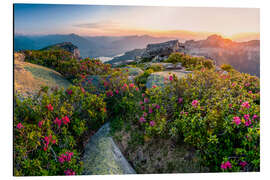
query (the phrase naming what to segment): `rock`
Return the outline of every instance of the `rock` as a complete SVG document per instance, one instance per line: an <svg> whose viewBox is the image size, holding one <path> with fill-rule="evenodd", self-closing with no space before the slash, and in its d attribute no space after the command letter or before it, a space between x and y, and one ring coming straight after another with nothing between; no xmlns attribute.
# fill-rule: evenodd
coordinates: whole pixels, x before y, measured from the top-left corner
<svg viewBox="0 0 270 180"><path fill-rule="evenodd" d="M89 175L122 174L136 174L136 173L129 163L127 161L119 149L116 145L109 133L110 129L110 125L111 124L107 123L101 127L96 134L92 136L90 140L87 144L85 150L85 152L83 158L83 175Z"/></svg>
<svg viewBox="0 0 270 180"><path fill-rule="evenodd" d="M129 77L130 76L136 76L141 74L142 72L143 74L143 70L139 69L141 68L137 68L129 67L128 66L124 68L121 69L128 70Z"/></svg>
<svg viewBox="0 0 270 180"><path fill-rule="evenodd" d="M173 41L163 42L165 43L148 44L145 51L143 52L141 57L142 59L146 58L147 59L151 59L155 58L156 61L157 59L167 57L172 53L176 52L180 52L184 50L184 46L177 40L171 40Z"/></svg>
<svg viewBox="0 0 270 180"><path fill-rule="evenodd" d="M182 64L183 63L178 63L175 65L175 69L183 69Z"/></svg>
<svg viewBox="0 0 270 180"><path fill-rule="evenodd" d="M175 70L171 70L173 71L168 71L156 72L150 75L147 80L146 84L146 88L151 88L155 85L157 86L164 87L166 81L167 82L168 82L169 76L175 74L178 78L178 79L182 78L186 76L186 74L192 73L191 71Z"/></svg>

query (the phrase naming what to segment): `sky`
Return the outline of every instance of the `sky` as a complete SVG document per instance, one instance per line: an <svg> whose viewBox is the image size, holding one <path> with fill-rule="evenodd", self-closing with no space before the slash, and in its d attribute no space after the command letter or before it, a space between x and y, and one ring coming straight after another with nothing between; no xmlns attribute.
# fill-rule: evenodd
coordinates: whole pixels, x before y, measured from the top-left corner
<svg viewBox="0 0 270 180"><path fill-rule="evenodd" d="M14 4L14 27L15 33L31 35L48 34L65 34L74 33L86 36L111 36L134 35L142 35L165 36L169 37L178 36L206 36L215 33L220 34L226 37L239 37L252 36L257 37L260 31L259 26L259 9L253 8L223 8L177 7L122 6L86 5L57 5L35 4Z"/></svg>

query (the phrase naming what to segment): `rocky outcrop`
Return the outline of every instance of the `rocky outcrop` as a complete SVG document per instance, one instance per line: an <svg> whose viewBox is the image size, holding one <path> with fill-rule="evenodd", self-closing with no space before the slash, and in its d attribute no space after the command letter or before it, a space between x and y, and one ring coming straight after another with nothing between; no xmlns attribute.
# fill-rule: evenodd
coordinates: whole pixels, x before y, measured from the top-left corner
<svg viewBox="0 0 270 180"><path fill-rule="evenodd" d="M147 45L146 49L142 55L141 58L152 59L154 58L159 59L156 57L160 57L160 58L164 57L168 57L171 53L184 51L184 46L177 40L171 40L173 41L163 42L165 43L149 44Z"/></svg>
<svg viewBox="0 0 270 180"><path fill-rule="evenodd" d="M70 42L62 42L64 43L60 43L49 46L42 49L41 50L57 49L62 49L67 51L71 53L74 57L74 58L78 59L82 58L80 56L80 52L77 46L74 45Z"/></svg>
<svg viewBox="0 0 270 180"><path fill-rule="evenodd" d="M85 151L83 158L83 174L86 175L99 175L122 174L137 174L134 170L130 165L121 152L110 135L110 124L108 123L103 126L100 129L94 136L92 136L90 140L86 146Z"/></svg>
<svg viewBox="0 0 270 180"><path fill-rule="evenodd" d="M29 62L24 62L24 54L20 53L14 53L14 91L18 93L23 96L32 96L36 94L37 94L40 89L41 86L47 86L50 88L56 88L54 87L62 88L66 89L67 88L72 84L64 78L61 74L51 69L41 66L35 64L27 63Z"/></svg>
<svg viewBox="0 0 270 180"><path fill-rule="evenodd" d="M168 71L164 71L152 73L147 79L146 88L152 88L155 84L155 86L164 87L166 83L170 82L169 81L169 76L174 75L179 79L184 78L187 74L191 73L191 71L177 70L172 70Z"/></svg>

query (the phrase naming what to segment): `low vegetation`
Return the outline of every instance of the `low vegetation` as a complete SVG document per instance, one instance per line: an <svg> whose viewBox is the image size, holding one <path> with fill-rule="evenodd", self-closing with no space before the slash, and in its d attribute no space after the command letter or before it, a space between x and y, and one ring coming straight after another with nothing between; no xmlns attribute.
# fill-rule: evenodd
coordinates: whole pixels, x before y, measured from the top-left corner
<svg viewBox="0 0 270 180"><path fill-rule="evenodd" d="M135 167L138 173L154 173L183 172L260 171L260 86L258 78L247 74L240 73L234 70L230 71L228 66L221 66L229 72L215 71L213 61L202 58L190 56L178 53L171 54L166 61L173 63L181 62L186 69L194 72L180 79L171 74L163 87L154 86L147 90L145 86L148 76L155 71L159 71L159 67L149 68L135 78L135 83L130 80L128 69L112 68L94 59L85 59L78 61L74 59L67 59L61 56L52 56L51 52L29 52L26 56L27 61L56 69L67 78L73 78L76 86L69 87L66 91L55 89L50 93L44 87L35 98L21 101L19 96L15 96L14 113L14 175L72 175L81 173L80 157L83 152L83 144L91 132L95 132L107 119L111 121L112 132L117 143L123 146L122 151ZM184 154L176 149L183 147L186 152L190 151L194 152L190 161L173 161L174 157L178 158ZM165 156L159 157L153 157L148 154L157 154L154 150L165 144L171 148L161 148ZM141 148L147 159L138 161L134 156ZM158 168L156 168L155 158L159 158ZM183 167L186 162L191 169ZM122 141L127 136L127 142ZM166 157L170 159L167 164ZM170 156L165 155L167 152Z"/></svg>

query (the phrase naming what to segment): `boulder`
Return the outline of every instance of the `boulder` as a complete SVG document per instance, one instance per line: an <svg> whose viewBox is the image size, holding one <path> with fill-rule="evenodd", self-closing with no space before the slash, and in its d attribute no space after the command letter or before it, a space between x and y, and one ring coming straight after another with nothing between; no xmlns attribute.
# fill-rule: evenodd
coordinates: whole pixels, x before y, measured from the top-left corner
<svg viewBox="0 0 270 180"><path fill-rule="evenodd" d="M83 175L93 175L126 174L137 174L125 158L119 149L110 135L110 125L111 124L107 123L101 127L96 134L92 136L90 140L86 146L85 151L83 158Z"/></svg>
<svg viewBox="0 0 270 180"><path fill-rule="evenodd" d="M130 76L136 76L142 74L140 73L144 73L142 72L144 71L139 68L129 67L128 66L126 67L121 69L128 70L129 77Z"/></svg>
<svg viewBox="0 0 270 180"><path fill-rule="evenodd" d="M185 77L187 73L188 74L192 72L190 71L174 70L170 71L166 71L158 72L153 73L148 77L146 85L146 88L151 88L155 85L157 86L164 87L165 85L169 80L169 76L173 75L174 74L176 75L178 79Z"/></svg>

